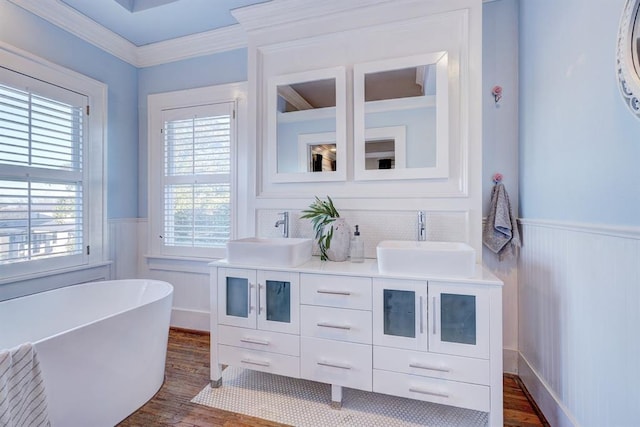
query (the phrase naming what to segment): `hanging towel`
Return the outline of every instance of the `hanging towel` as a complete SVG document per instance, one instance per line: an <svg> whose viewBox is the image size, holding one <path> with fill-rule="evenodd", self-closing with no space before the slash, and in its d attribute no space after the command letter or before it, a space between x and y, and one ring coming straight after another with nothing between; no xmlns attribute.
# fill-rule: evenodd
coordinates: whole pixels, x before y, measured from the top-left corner
<svg viewBox="0 0 640 427"><path fill-rule="evenodd" d="M483 231L483 242L490 250L499 255L500 259L507 253L507 248L511 249L511 254L515 254L521 245L519 233L516 221L512 212L507 192L503 183L497 183L494 187L492 193L488 216Z"/></svg>
<svg viewBox="0 0 640 427"><path fill-rule="evenodd" d="M27 343L10 350L0 351L0 426L18 427L27 426L50 426L47 410L46 396L42 377L35 350L32 344Z"/></svg>

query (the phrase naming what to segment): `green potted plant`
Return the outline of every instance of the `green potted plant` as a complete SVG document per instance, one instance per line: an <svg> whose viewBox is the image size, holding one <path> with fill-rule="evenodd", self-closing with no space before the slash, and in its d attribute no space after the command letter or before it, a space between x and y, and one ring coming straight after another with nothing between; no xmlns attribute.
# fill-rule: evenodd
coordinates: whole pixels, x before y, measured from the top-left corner
<svg viewBox="0 0 640 427"><path fill-rule="evenodd" d="M340 215L335 207L331 198L327 195L327 200L322 200L316 196L314 202L310 205L308 209L302 211L302 218L311 220L315 234L315 238L319 247L321 260L344 261L347 259L349 252L350 234L350 228L348 224Z"/></svg>

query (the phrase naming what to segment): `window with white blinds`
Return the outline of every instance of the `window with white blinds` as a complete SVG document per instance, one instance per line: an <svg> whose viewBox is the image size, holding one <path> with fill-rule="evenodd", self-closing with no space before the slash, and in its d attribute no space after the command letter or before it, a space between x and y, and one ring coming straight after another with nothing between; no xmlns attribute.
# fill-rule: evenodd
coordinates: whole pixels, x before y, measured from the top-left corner
<svg viewBox="0 0 640 427"><path fill-rule="evenodd" d="M88 103L87 97L52 84L0 67L0 265L64 257L66 262L55 261L59 265L81 263L84 255L86 222L85 161L83 153L86 131L85 115Z"/></svg>
<svg viewBox="0 0 640 427"><path fill-rule="evenodd" d="M164 253L171 254L196 256L212 252L205 249L224 249L231 235L232 161L232 150L234 139L233 115L234 102L166 110L162 111L164 164L162 177L163 197L162 209L163 213L161 240Z"/></svg>

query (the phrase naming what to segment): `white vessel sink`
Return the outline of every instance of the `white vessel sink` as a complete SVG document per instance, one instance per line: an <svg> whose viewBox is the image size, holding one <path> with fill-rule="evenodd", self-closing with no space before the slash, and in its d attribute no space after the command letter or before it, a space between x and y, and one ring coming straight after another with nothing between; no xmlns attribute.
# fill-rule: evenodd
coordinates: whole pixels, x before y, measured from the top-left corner
<svg viewBox="0 0 640 427"><path fill-rule="evenodd" d="M227 260L231 263L273 267L294 267L304 263L310 260L312 255L312 240L304 238L262 238L253 237L229 241L227 244Z"/></svg>
<svg viewBox="0 0 640 427"><path fill-rule="evenodd" d="M378 270L382 274L408 276L426 276L431 277L435 276L450 277L472 277L475 272L475 250L465 243L428 241L394 241L390 240L380 242L377 247Z"/></svg>

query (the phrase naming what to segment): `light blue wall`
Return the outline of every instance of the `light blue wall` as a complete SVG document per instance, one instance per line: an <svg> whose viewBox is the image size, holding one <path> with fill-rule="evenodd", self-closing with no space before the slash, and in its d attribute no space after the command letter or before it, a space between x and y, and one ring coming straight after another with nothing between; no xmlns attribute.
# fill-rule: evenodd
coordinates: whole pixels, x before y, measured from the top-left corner
<svg viewBox="0 0 640 427"><path fill-rule="evenodd" d="M0 0L0 41L9 44L104 83L108 85L107 163L107 195L108 203L107 218L137 217L138 145L137 85L137 69L38 17L25 11L6 0Z"/></svg>
<svg viewBox="0 0 640 427"><path fill-rule="evenodd" d="M640 226L640 121L631 115L621 99L617 85L615 67L617 31L625 0L520 0L520 45L520 201L521 215L526 218L633 226Z"/></svg>
<svg viewBox="0 0 640 427"><path fill-rule="evenodd" d="M482 177L483 199L483 216L487 217L493 185L492 177L497 171L503 175L503 182L507 190L514 213L518 217L518 106L519 102L518 87L518 0L500 0L483 3L483 86L482 110L483 118L483 170ZM492 93L492 88L498 84L503 90L503 96L497 104Z"/></svg>
<svg viewBox="0 0 640 427"><path fill-rule="evenodd" d="M247 48L230 51L156 66L139 69L138 93L139 139L140 143L139 156L139 184L138 217L147 217L148 196L147 161L148 150L147 137L147 98L149 94L161 93L194 88L243 81L247 81Z"/></svg>

